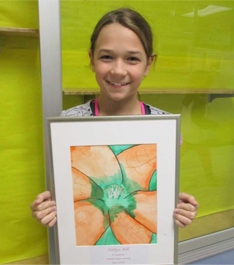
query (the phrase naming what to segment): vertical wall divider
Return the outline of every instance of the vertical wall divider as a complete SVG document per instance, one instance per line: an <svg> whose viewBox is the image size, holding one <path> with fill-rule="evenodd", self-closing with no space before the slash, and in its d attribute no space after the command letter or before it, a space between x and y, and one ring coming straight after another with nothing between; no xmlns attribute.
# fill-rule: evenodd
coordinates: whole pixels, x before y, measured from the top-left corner
<svg viewBox="0 0 234 265"><path fill-rule="evenodd" d="M48 148L49 142L49 134L47 120L48 117L58 117L62 110L62 83L61 60L61 41L60 18L60 0L38 0L39 8L40 49L41 67L42 92L43 108L44 137L45 153L46 180L47 188L49 190L50 174L50 165ZM56 264L56 257L54 233L54 228L50 228L48 233L49 237L49 256L50 264Z"/></svg>

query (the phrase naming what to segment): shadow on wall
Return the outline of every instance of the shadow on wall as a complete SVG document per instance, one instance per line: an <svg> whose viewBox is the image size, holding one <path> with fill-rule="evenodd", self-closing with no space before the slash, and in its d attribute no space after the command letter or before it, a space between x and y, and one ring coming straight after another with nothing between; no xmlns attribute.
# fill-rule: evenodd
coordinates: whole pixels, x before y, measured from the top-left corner
<svg viewBox="0 0 234 265"><path fill-rule="evenodd" d="M228 129L230 120L228 117L227 113L234 113L234 108L232 99L215 99L215 102L208 103L208 99L206 95L198 94L196 95L186 94L182 102L183 107L181 112L183 120L186 121L186 130L183 131L184 141L183 150L181 157L185 155L187 151L195 151L198 155L206 176L213 176L218 178L213 171L213 165L211 149L229 145L233 145L233 139L231 131L226 130ZM195 87L198 79L200 84L202 79L203 88L212 88L214 78L211 74L197 71L190 77L188 87ZM223 101L225 101L225 108L219 109L220 107L214 108L215 105L219 105L221 102L221 107ZM223 119L220 120L219 115L216 115L216 112L223 113Z"/></svg>

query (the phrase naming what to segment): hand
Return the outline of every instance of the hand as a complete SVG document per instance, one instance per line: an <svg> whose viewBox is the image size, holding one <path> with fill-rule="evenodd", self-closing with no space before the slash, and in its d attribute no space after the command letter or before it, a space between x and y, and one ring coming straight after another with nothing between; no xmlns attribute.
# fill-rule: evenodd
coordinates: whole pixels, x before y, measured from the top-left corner
<svg viewBox="0 0 234 265"><path fill-rule="evenodd" d="M35 201L33 201L30 207L32 211L32 217L34 217L38 222L44 226L49 227L53 227L56 222L57 218L56 217L56 210L55 201L52 201L51 198L51 193L48 191L46 191L38 195Z"/></svg>
<svg viewBox="0 0 234 265"><path fill-rule="evenodd" d="M180 193L179 196L179 203L174 211L174 214L175 222L179 227L183 228L192 223L193 219L195 218L197 214L197 210L199 205L195 198L191 195L184 193Z"/></svg>

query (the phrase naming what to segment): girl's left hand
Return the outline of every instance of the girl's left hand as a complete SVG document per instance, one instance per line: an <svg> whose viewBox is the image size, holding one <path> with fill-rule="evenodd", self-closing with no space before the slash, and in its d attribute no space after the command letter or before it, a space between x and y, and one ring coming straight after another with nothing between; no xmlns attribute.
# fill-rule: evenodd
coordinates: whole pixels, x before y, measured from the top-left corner
<svg viewBox="0 0 234 265"><path fill-rule="evenodd" d="M180 193L179 196L179 203L174 211L174 216L175 222L179 227L183 228L192 223L193 219L195 218L197 214L197 210L199 205L195 198L191 195L184 193Z"/></svg>

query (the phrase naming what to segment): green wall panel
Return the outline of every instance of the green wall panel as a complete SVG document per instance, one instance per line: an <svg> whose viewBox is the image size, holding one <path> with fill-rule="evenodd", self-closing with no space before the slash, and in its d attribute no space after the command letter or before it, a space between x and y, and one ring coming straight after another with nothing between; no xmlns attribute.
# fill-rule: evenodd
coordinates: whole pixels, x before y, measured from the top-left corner
<svg viewBox="0 0 234 265"><path fill-rule="evenodd" d="M44 157L43 147L42 106L41 83L39 53L39 40L21 37L7 36L0 36L1 40L0 59L0 96L1 100L0 109L0 126L1 130L0 151L1 152L0 159L1 174L0 181L1 186L0 201L0 264L30 258L48 253L47 234L47 230L31 218L30 204L35 198L38 193L45 190ZM0 1L0 27L15 27L38 28L38 5L37 1Z"/></svg>
<svg viewBox="0 0 234 265"><path fill-rule="evenodd" d="M47 253L47 233L45 228L41 226L31 217L30 204L35 198L37 194L45 189L44 170L42 114L41 86L40 75L39 50L11 49L3 49L0 55L1 91L0 89L1 98L0 111L1 115L0 119L1 137L0 146L1 156L0 163L1 171L0 184L1 182L0 209L0 263L4 263L17 260L33 257Z"/></svg>
<svg viewBox="0 0 234 265"><path fill-rule="evenodd" d="M80 91L85 90L98 90L98 87L94 79L87 78L90 74L88 52L90 44L90 37L93 29L98 20L108 11L115 8L124 7L130 7L141 13L147 19L151 26L155 37L155 51L159 56L155 67L141 85L141 90L146 90L158 88L190 89L194 88L198 89L207 88L217 89L222 88L234 88L234 78L233 71L234 63L233 56L234 34L234 1L156 1L61 1L62 52L63 66L63 87Z"/></svg>
<svg viewBox="0 0 234 265"><path fill-rule="evenodd" d="M29 28L33 28L38 29L39 25L38 3L38 1L36 0L1 0L0 3L0 27L10 27Z"/></svg>
<svg viewBox="0 0 234 265"><path fill-rule="evenodd" d="M0 109L0 124L1 132L0 149L1 155L0 161L1 173L0 182L1 186L0 201L0 264L34 257L48 253L47 230L31 218L30 204L35 198L37 194L45 189L44 159L43 142L42 103L39 52L39 39L11 36L0 36L0 96L1 100ZM26 1L18 1L0 1L0 27L39 28L38 2L34 0Z"/></svg>

